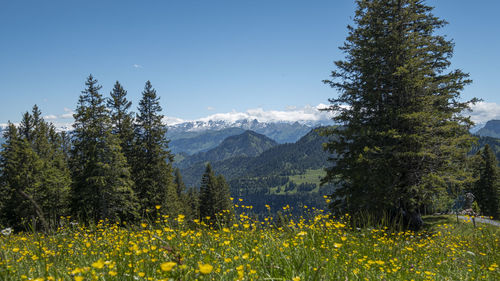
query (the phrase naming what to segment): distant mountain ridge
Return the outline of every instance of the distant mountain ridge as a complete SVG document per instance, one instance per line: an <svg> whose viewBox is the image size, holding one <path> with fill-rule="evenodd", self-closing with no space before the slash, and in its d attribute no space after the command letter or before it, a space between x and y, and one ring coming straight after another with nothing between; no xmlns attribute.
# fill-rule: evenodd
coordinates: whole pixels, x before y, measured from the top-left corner
<svg viewBox="0 0 500 281"><path fill-rule="evenodd" d="M475 134L476 134L482 137L487 137L500 138L500 120L491 120L487 122L484 127L478 130Z"/></svg>
<svg viewBox="0 0 500 281"><path fill-rule="evenodd" d="M310 122L287 122L283 121L275 122L260 122L255 119L253 120L243 119L232 122L224 120L214 121L215 120L186 122L168 126L167 137L171 140L170 145L170 149L177 154L184 153L190 155L200 152L206 151L216 147L226 138L231 136L240 134L247 130L250 130L260 134L264 135L278 143L294 143L309 132L313 128L327 123L326 121Z"/></svg>
<svg viewBox="0 0 500 281"><path fill-rule="evenodd" d="M235 156L219 161L211 162L214 171L223 175L229 180L245 177L258 177L278 175L295 174L303 172L308 169L320 169L327 166L328 154L323 151L323 143L327 141L327 137L320 136L317 129L311 129L308 133L296 142L292 143L279 144L272 147L255 156ZM199 162L189 167L185 166L180 170L186 183L191 186L197 186L204 171L204 163Z"/></svg>
<svg viewBox="0 0 500 281"><path fill-rule="evenodd" d="M190 155L200 152L206 151L216 147L224 141L228 137L241 134L246 131L240 128L234 127L218 130L211 130L195 132L181 132L177 134L172 134L170 130L167 133L167 137L171 139L169 146L172 152L176 154L183 153Z"/></svg>
<svg viewBox="0 0 500 281"><path fill-rule="evenodd" d="M212 163L225 160L234 157L254 157L271 148L279 144L275 141L261 134L248 130L241 134L227 137L216 147L210 150L203 152L199 152L191 156L188 156L178 162L173 164L180 168L186 168L198 163L202 165L207 162L211 162Z"/></svg>
<svg viewBox="0 0 500 281"><path fill-rule="evenodd" d="M312 128L324 125L329 125L332 121L296 121L292 122L284 121L277 121L261 122L256 119L251 120L247 119L241 119L234 121L223 120L191 121L167 126L169 131L168 130L167 136L173 140L180 138L185 138L191 136L197 132L212 131L217 131L229 128L240 128L244 130L250 130L267 136L273 139L279 143L294 142L307 133Z"/></svg>

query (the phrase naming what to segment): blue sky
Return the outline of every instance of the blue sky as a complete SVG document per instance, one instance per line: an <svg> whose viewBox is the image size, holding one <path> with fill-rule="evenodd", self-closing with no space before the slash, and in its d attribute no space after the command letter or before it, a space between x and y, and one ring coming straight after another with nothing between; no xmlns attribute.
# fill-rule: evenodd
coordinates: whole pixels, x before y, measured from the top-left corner
<svg viewBox="0 0 500 281"><path fill-rule="evenodd" d="M328 102L327 98L336 96L336 91L321 83L333 68L332 61L344 58L338 48L344 41L347 34L346 25L351 22L355 7L354 1L345 0L333 1L216 0L182 1L23 1L2 1L0 11L0 122L19 121L21 114L36 103L48 117L57 122L64 122L74 108L86 77L91 73L99 80L103 87L102 93L108 95L115 81L119 80L128 91L130 98L136 107L145 81L150 80L160 95L165 115L185 119L196 119L217 113L244 112L257 109L263 112L291 111ZM497 14L500 9L500 1L432 0L429 4L436 7L435 14L451 23L441 31L456 42L453 66L470 73L474 83L466 88L463 94L464 98L481 97L486 102L478 109L485 119L500 116L500 35L500 18Z"/></svg>

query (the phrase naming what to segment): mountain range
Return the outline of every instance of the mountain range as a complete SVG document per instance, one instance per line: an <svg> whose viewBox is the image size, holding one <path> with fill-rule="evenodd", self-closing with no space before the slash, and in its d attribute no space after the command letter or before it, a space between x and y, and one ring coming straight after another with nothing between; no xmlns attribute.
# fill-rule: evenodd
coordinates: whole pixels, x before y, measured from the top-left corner
<svg viewBox="0 0 500 281"><path fill-rule="evenodd" d="M482 128L478 130L475 134L483 137L487 137L500 138L500 120L489 120Z"/></svg>
<svg viewBox="0 0 500 281"><path fill-rule="evenodd" d="M182 153L190 155L200 152L206 151L217 146L227 137L243 133L244 131L249 130L266 136L278 143L293 143L309 132L312 128L323 125L329 125L332 123L327 121L307 122L287 122L283 121L275 122L260 122L257 120L242 119L234 121L221 120L197 121L186 122L168 126L167 137L171 140L170 145L171 151L177 154Z"/></svg>
<svg viewBox="0 0 500 281"><path fill-rule="evenodd" d="M207 151L202 151L186 157L176 163L176 166L180 168L187 168L197 163L211 162L212 163L222 161L234 157L254 157L259 155L263 152L277 145L278 143L264 135L248 130L240 134L227 137L216 147Z"/></svg>

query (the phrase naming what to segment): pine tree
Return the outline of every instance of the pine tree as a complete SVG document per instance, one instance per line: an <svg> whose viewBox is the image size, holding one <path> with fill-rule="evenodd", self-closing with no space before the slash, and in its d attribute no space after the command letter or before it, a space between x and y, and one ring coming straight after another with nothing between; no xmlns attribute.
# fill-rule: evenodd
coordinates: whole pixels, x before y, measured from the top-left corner
<svg viewBox="0 0 500 281"><path fill-rule="evenodd" d="M225 224L231 222L234 216L234 212L233 203L231 199L230 188L223 175L218 175L216 178L216 201L215 210L218 217L219 221Z"/></svg>
<svg viewBox="0 0 500 281"><path fill-rule="evenodd" d="M111 120L113 127L112 131L119 138L122 151L130 165L133 163L132 157L133 153L134 135L134 123L133 113L129 111L132 104L132 102L126 99L127 92L117 80L110 94L110 98L107 99L107 105L111 114Z"/></svg>
<svg viewBox="0 0 500 281"><path fill-rule="evenodd" d="M75 119L73 135L73 143L71 165L73 177L73 211L80 218L87 221L92 220L96 221L101 219L124 220L134 220L137 216L137 199L132 189L133 184L130 173L130 169L120 147L120 140L112 132L112 125L108 110L105 105L105 100L99 92L101 87L91 74L86 81L86 88L80 96L74 117Z"/></svg>
<svg viewBox="0 0 500 281"><path fill-rule="evenodd" d="M71 181L68 168L59 146L57 134L53 125L46 123L41 117L41 112L35 104L32 114L26 112L23 116L23 121L20 126L20 135L14 125L10 124L6 134L7 142L1 156L3 196L5 200L1 212L4 222L16 227L32 227L37 229L36 222L40 223L43 230L48 231L53 223L52 228L56 226L60 216L68 215L70 185Z"/></svg>
<svg viewBox="0 0 500 281"><path fill-rule="evenodd" d="M174 168L174 184L176 192L176 195L179 200L179 205L180 207L179 212L187 217L188 220L192 220L198 218L198 212L197 208L192 209L192 204L191 200L198 200L190 197L194 194L189 193L183 180L179 168Z"/></svg>
<svg viewBox="0 0 500 281"><path fill-rule="evenodd" d="M215 195L216 181L215 176L212 170L210 163L208 163L205 168L205 172L202 176L200 190L200 200L199 204L200 218L203 220L213 220L215 217Z"/></svg>
<svg viewBox="0 0 500 281"><path fill-rule="evenodd" d="M205 172L202 177L200 191L200 197L199 206L200 218L211 223L218 222L223 223L227 223L231 221L234 213L231 200L230 198L229 187L222 175L216 176L215 175L209 162L206 166Z"/></svg>
<svg viewBox="0 0 500 281"><path fill-rule="evenodd" d="M35 163L34 154L29 148L26 141L22 140L18 130L15 125L9 122L7 129L4 133L5 142L2 146L2 150L0 154L1 176L1 189L0 193L2 202L0 212L1 215L0 222L5 225L16 227L21 227L26 220L31 220L30 214L32 209L29 204L24 203L23 197L17 190L24 190L29 184L31 187L32 177L28 165ZM45 216L40 212L40 208L37 208L38 212L36 215L40 220L45 221Z"/></svg>
<svg viewBox="0 0 500 281"><path fill-rule="evenodd" d="M32 135L31 147L41 161L41 168L36 171L38 179L36 196L33 198L40 204L49 221L57 223L60 217L69 214L71 180L71 176L65 156L61 146L61 140L55 129L54 125L45 122L41 116L41 112L35 104L32 111L33 128Z"/></svg>
<svg viewBox="0 0 500 281"><path fill-rule="evenodd" d="M68 215L69 199L71 180L67 164L60 145L60 139L53 125L45 122L42 117L39 109L35 104L31 114L27 111L24 115L18 131L11 123L6 135L8 141L2 154L2 181L6 189L3 197L7 198L9 208L1 211L9 224L18 227L36 227L35 223L40 222L45 232L56 225L60 217Z"/></svg>
<svg viewBox="0 0 500 281"><path fill-rule="evenodd" d="M498 161L493 151L487 143L482 151L477 152L480 155L477 170L478 179L474 185L473 193L475 196L481 211L484 215L493 217L497 220L500 216L500 175L498 167Z"/></svg>
<svg viewBox="0 0 500 281"><path fill-rule="evenodd" d="M199 219L200 217L200 192L196 188L190 187L185 195L187 205L188 215L189 215L188 219L191 220Z"/></svg>
<svg viewBox="0 0 500 281"><path fill-rule="evenodd" d="M340 92L339 97L328 100L332 103L328 110L337 113L333 119L339 126L325 130L324 134L336 137L326 144L326 148L332 155L333 166L328 168L323 182L337 182L340 186L331 197L335 202L331 206L333 211L353 213L368 212L377 218L387 214L402 215L409 226L416 229L422 225L419 207L429 202L436 189L444 189L459 170L472 141L468 131L473 122L459 114L469 107L469 102L460 102L460 91L471 81L467 79L468 75L459 70L448 71L453 50L453 43L434 33L444 25L444 21L431 14L432 9L420 0L359 0L354 20L355 27L348 26L349 34L341 50L347 54L345 60L335 62L337 69L331 72L332 80L323 81Z"/></svg>
<svg viewBox="0 0 500 281"><path fill-rule="evenodd" d="M162 122L163 116L161 113L162 109L159 103L159 99L149 80L147 81L139 104L135 127L135 137L133 171L133 176L136 188L136 192L140 201L142 211L153 210L156 205L161 205L165 211L171 215L175 215L178 211L179 201L172 178L172 168L173 156L168 147L168 141L166 137L167 128Z"/></svg>
<svg viewBox="0 0 500 281"><path fill-rule="evenodd" d="M176 187L176 191L179 198L181 197L182 193L186 191L186 187L183 181L181 173L179 168L175 168L174 173L174 183Z"/></svg>

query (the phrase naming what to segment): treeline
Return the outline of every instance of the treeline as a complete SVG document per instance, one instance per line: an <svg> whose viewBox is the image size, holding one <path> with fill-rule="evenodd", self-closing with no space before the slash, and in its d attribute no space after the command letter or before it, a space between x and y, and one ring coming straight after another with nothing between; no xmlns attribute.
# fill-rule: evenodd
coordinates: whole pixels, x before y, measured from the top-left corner
<svg viewBox="0 0 500 281"><path fill-rule="evenodd" d="M31 112L26 112L18 126L9 123L4 135L5 141L0 152L0 225L21 228L29 227L47 230L57 226L61 217L72 216L75 220L88 223L104 220L135 222L142 217L164 215L175 217L182 214L190 219L205 218L215 219L218 213L224 213L224 221L230 220L232 212L228 186L223 177L216 177L209 166L202 177L202 183L199 190L194 188L187 189L178 170L171 168L174 156L169 149L159 98L150 82L146 82L136 114L131 111L132 103L126 99L127 93L117 80L108 98L100 94L101 87L96 79L90 75L80 96L74 115L74 131L57 133L54 126L43 119L39 108L35 105Z"/></svg>

